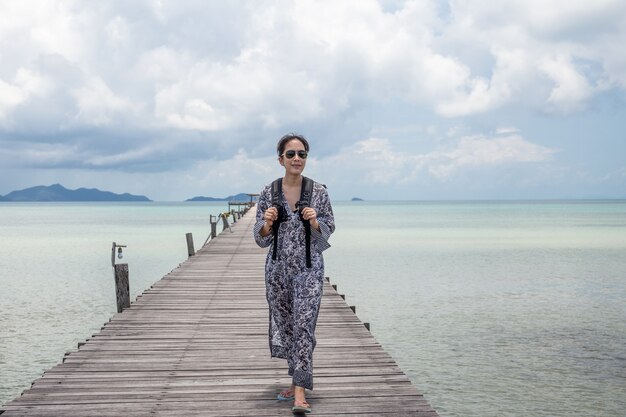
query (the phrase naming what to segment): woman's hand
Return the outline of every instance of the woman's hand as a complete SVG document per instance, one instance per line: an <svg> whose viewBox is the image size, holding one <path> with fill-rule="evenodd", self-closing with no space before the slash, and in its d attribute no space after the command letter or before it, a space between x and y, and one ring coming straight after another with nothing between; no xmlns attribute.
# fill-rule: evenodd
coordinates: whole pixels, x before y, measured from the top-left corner
<svg viewBox="0 0 626 417"><path fill-rule="evenodd" d="M317 214L315 209L311 207L307 207L302 210L302 218L305 220L309 220L310 223L312 227L319 231L320 229L319 223L317 219Z"/></svg>
<svg viewBox="0 0 626 417"><path fill-rule="evenodd" d="M278 219L278 211L276 207L269 207L264 213L263 219L264 219L266 225L270 228L272 227L274 222Z"/></svg>
<svg viewBox="0 0 626 417"><path fill-rule="evenodd" d="M278 211L276 207L270 207L265 211L263 215L263 219L265 223L259 232L262 237L266 237L271 233L273 224L278 218Z"/></svg>

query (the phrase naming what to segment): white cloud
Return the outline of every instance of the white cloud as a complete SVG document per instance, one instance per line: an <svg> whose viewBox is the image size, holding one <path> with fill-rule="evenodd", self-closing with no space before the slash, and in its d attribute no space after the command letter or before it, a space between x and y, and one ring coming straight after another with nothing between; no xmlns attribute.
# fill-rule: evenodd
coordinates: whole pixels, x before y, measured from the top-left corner
<svg viewBox="0 0 626 417"><path fill-rule="evenodd" d="M190 68L194 65L193 57L181 51L177 51L170 47L162 45L156 48L144 51L140 55L131 70L135 78L145 77L153 81L156 86L161 86L177 82L185 73Z"/></svg>
<svg viewBox="0 0 626 417"><path fill-rule="evenodd" d="M556 150L532 143L517 135L512 135L504 137L489 138L482 136L461 138L456 147L451 150L433 152L427 156L432 160L427 169L432 175L441 180L445 180L457 172L466 168L478 168L502 165L549 161Z"/></svg>
<svg viewBox="0 0 626 417"><path fill-rule="evenodd" d="M607 45L620 45L626 38L622 32L611 38L585 37L566 42L554 36L580 28L592 33L602 33L604 21L619 22L626 10L618 1L604 0L596 3L563 1L545 3L513 1L499 7L480 0L451 1L449 17L440 18L435 1L403 2L389 13L375 0L324 3L309 1L220 6L166 2L139 2L127 7L96 6L80 1L29 7L27 2L8 2L0 6L0 15L11 16L1 34L14 39L28 39L18 47L1 42L8 64L0 75L3 80L13 79L20 66L36 74L32 63L42 56L56 54L73 64L90 79L98 79L110 90L105 97L125 98L144 110L135 123L205 131L221 131L246 127L277 128L295 123L313 123L348 110L356 110L379 100L402 100L410 106L427 106L446 117L458 117L487 112L512 103L534 106L542 97L547 111L569 113L581 110L596 91L591 86L605 81L592 79L579 68L578 59L592 59L607 67L606 82L624 86L623 65ZM76 96L82 120L86 125L98 125L111 118L106 111L85 111L84 93ZM20 100L13 89L2 104L4 117L8 117L7 108ZM235 19L226 30L216 11ZM93 80L81 89L93 90ZM227 52L220 45L232 45ZM53 84L64 85L63 79Z"/></svg>
<svg viewBox="0 0 626 417"><path fill-rule="evenodd" d="M623 92L625 84L626 62L614 47L626 42L626 3L618 0L606 0L595 2L556 0L547 2L536 0L529 1L513 0L494 7L492 3L480 0L452 1L450 22L443 31L442 44L462 59L471 71L451 101L443 101L438 108L444 115L455 116L486 111L508 105L535 108L551 113L567 114L584 110L590 99L597 93L619 85ZM594 72L587 71L590 64L601 66ZM600 90L592 86L604 86Z"/></svg>
<svg viewBox="0 0 626 417"><path fill-rule="evenodd" d="M127 20L120 16L116 16L107 23L104 29L108 38L108 42L115 44L126 42L129 40L130 33L130 29Z"/></svg>
<svg viewBox="0 0 626 417"><path fill-rule="evenodd" d="M444 182L469 172L497 167L513 167L524 164L550 161L556 150L533 143L515 133L495 137L479 136L466 136L456 140L454 144L424 153L411 153L400 150L394 150L392 144L388 139L372 138L360 141L349 149L340 149L337 154L319 162L318 173L328 176L332 172L334 178L350 178L353 182L355 178L366 184L412 184L425 181L425 175L439 182Z"/></svg>
<svg viewBox="0 0 626 417"><path fill-rule="evenodd" d="M590 86L585 77L580 74L566 57L558 56L552 59L546 58L540 63L540 67L550 78L554 80L555 84L547 100L549 106L548 110L556 112L569 113L583 109L587 101L593 94L593 88Z"/></svg>
<svg viewBox="0 0 626 417"><path fill-rule="evenodd" d="M5 121L8 117L8 113L16 106L22 103L26 100L28 96L23 90L16 86L8 83L0 79L0 121Z"/></svg>
<svg viewBox="0 0 626 417"><path fill-rule="evenodd" d="M97 77L93 77L85 82L85 84L73 90L72 93L78 105L78 113L75 118L85 124L98 126L108 125L120 117L128 117L133 110L134 106L129 100L118 96L111 90L101 78Z"/></svg>
<svg viewBox="0 0 626 417"><path fill-rule="evenodd" d="M24 64L41 54L59 54L74 62L80 60L90 48L89 42L93 33L96 16L90 11L88 5L75 1L51 2L26 1L12 2L0 2L0 48L11 58L19 58L19 60L9 59L3 59L3 66L11 67Z"/></svg>
<svg viewBox="0 0 626 417"><path fill-rule="evenodd" d="M514 134L519 133L519 129L514 127L500 127L496 129L496 134L501 135Z"/></svg>

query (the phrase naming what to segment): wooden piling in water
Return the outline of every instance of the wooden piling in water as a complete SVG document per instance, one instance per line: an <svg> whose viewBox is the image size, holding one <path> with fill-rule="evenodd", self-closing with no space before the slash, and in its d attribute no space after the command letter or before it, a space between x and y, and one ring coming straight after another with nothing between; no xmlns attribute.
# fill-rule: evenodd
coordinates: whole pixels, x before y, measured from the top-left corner
<svg viewBox="0 0 626 417"><path fill-rule="evenodd" d="M195 255L195 252L193 238L192 233L186 233L186 238L188 253L188 257L191 257Z"/></svg>
<svg viewBox="0 0 626 417"><path fill-rule="evenodd" d="M215 222L213 220L214 215L210 215L210 220L211 230L210 235L211 239L215 238L217 235L217 218Z"/></svg>
<svg viewBox="0 0 626 417"><path fill-rule="evenodd" d="M129 271L128 264L114 264L114 273L116 292L116 296L117 312L120 313L126 308L130 307L129 282Z"/></svg>

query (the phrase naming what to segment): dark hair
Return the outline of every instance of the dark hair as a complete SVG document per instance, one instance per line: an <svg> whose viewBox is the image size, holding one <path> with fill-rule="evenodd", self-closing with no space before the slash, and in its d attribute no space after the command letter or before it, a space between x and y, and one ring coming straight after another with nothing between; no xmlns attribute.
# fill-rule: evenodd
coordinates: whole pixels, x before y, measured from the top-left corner
<svg viewBox="0 0 626 417"><path fill-rule="evenodd" d="M306 151L309 152L309 146L308 142L305 137L299 134L294 133L290 133L283 136L279 141L277 145L277 151L279 156L282 155L288 142L295 139L300 141L304 146Z"/></svg>

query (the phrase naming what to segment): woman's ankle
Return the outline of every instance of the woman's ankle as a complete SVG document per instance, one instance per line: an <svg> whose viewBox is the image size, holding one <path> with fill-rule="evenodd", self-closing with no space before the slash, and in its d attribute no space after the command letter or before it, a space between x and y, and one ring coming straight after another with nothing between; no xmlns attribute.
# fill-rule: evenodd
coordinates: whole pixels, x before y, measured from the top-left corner
<svg viewBox="0 0 626 417"><path fill-rule="evenodd" d="M305 393L305 388L297 386L295 386L294 391L294 397L296 402L306 402Z"/></svg>

